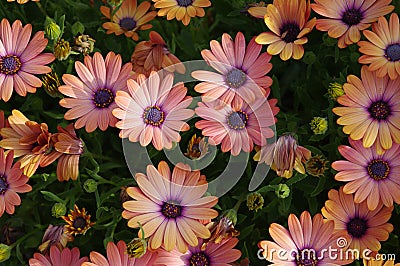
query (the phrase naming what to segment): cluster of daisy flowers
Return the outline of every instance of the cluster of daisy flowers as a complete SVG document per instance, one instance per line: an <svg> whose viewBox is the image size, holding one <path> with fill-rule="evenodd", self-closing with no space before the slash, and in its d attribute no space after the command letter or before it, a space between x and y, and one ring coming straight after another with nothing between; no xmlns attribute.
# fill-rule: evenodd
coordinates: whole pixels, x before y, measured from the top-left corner
<svg viewBox="0 0 400 266"><path fill-rule="evenodd" d="M346 160L335 161L332 166L337 172L334 179L347 183L338 189L331 189L321 213L313 216L306 210L299 218L290 213L288 220L289 230L276 223L271 224L269 231L272 239L258 242L264 258L277 265L344 265L363 257L362 253L350 259L331 258L324 254L328 248L338 248L338 239L344 239L346 244L341 249L378 252L394 228L389 222L395 204L400 204L400 93L400 35L398 14L392 13L388 21L384 16L395 10L388 0L339 0L334 3L327 0L275 0L270 4L251 7L247 11L254 17L264 19L268 30L247 41L240 31L234 37L224 32L220 41L212 40L208 49L202 50L201 55L212 70L195 70L189 74L198 81L193 90L202 96L195 109L190 109L193 100L183 82L174 83L176 73L186 73L186 66L169 50L160 33L150 31L149 40L136 43L130 62L123 64L121 55L110 51L104 56L99 52L93 52L94 39L83 33L74 39L74 52L84 54L83 62L76 60L73 65L76 74L62 74L62 84L50 66L56 58L61 61L74 54L54 21L49 22L46 33L39 31L31 38L32 26L17 20L11 24L6 18L0 22L0 97L5 102L10 100L14 91L21 96L35 92L43 83L47 92L60 96L59 105L67 109L63 119L75 121L66 127L58 126L56 134L50 132L47 124L29 120L21 111L13 110L6 120L2 112L0 119L0 215L13 213L21 201L18 194L32 191L29 180L39 168L57 162L57 177L59 181L77 180L79 175L79 158L84 153L83 142L74 131L83 128L88 133L113 127L119 129L119 136L144 147L151 144L156 150L171 149L181 140L180 132L191 130L188 121L196 115L199 119L194 126L206 138L193 136L186 156L197 160L206 153L208 145L220 145L221 152L229 152L232 156L255 151L254 160L269 165L279 177L291 178L295 170L303 175L318 157L312 157L310 150L299 145L293 134L282 134L272 145L269 140L277 137L274 130L279 110L278 100L270 97L272 78L266 75L272 70L271 57L278 55L282 61L302 59L308 34L315 28L338 40L338 47L343 48L356 43L360 50L361 76L349 75L333 112L340 117L337 122L349 136L349 145L340 145L338 151ZM137 172L134 177L136 185L125 188L122 217L127 220L127 227L138 229L138 235L130 242L107 242L106 256L94 250L82 258L77 247L66 247L77 235L84 234L95 224L85 209L74 206L69 215L60 216L67 224L59 226L49 225L37 252L28 262L33 265L231 265L241 258L242 252L236 248L239 233L234 227L237 221L236 210L216 211L218 197L207 195L208 179L197 170L179 162L172 168L164 160L156 166L148 165L145 173ZM102 25L107 34L124 35L134 41L139 41L139 31L152 29L150 22L158 16L180 21L187 27L193 17L205 17L204 8L212 6L209 0L153 0L154 4L146 1L125 0L121 1L103 1L100 11L107 21ZM308 257L292 256L284 259L270 250L295 251L299 254L308 249L314 250ZM317 133L324 120L317 119L311 123ZM54 53L44 53L49 38ZM310 18L312 10L324 18ZM266 52L262 52L263 45L267 45ZM361 31L367 40L361 40ZM21 5L29 1L16 1Z"/></svg>

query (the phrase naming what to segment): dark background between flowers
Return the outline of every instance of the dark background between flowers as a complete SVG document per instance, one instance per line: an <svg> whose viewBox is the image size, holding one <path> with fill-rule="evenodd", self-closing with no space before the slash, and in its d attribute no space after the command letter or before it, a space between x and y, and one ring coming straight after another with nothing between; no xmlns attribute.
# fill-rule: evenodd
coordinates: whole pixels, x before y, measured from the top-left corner
<svg viewBox="0 0 400 266"><path fill-rule="evenodd" d="M0 229L7 225L16 229L16 238L30 233L28 238L16 245L9 260L2 265L25 265L40 244L44 232L49 224L63 224L63 219L51 217L51 208L58 201L52 194L66 202L68 210L76 203L80 207L85 207L97 224L84 235L79 235L69 246L79 246L82 255L88 256L92 249L104 253L104 244L109 241L130 240L137 235L137 231L127 227L126 222L120 215L122 210L119 195L121 185L136 185L124 159L121 140L118 136L119 129L111 128L104 132L98 130L89 134L83 129L76 131L85 144L88 153L80 159L80 175L77 181L58 182L55 173L56 165L39 169L29 182L33 188L31 192L21 195L22 202L13 215L4 214L0 219ZM336 40L314 29L308 36L309 40L304 46L306 55L300 60L281 61L278 55L272 57L273 68L268 75L272 77L271 97L277 98L280 111L278 115L277 133L295 132L300 144L311 150L313 155L320 154L331 162L342 158L336 148L341 144L347 144L347 137L342 132L331 109L336 103L327 97L327 89L330 82L344 83L348 74L360 75L361 66L357 61L360 55L356 44L339 50ZM308 209L312 215L318 213L325 203L329 189L339 187L341 183L334 180L335 171L329 167L322 178L297 173L290 179L286 180L279 177L272 170L257 191L264 196L264 207L257 212L249 211L244 201L239 208L236 228L241 232L237 248L242 251L242 257L249 257L252 265L266 265L268 262L257 260L258 241L270 238L268 230L270 224L276 222L286 226L288 214L293 213L297 215ZM209 41L215 39L220 41L223 33L229 33L233 38L239 30L244 33L247 41L267 29L262 19L257 19L245 14L246 5L255 1L235 0L214 0L211 7L206 9L206 17L193 19L187 28L180 22L159 17L150 22L154 30L161 34L166 41L169 48L182 62L201 59L201 49L209 49ZM99 9L102 1L96 0L93 8L89 4L89 0L40 1L42 9L34 2L21 5L0 0L0 18L6 18L11 22L18 19L24 24L32 23L34 32L44 29L45 13L52 18L65 14L65 28L63 38L71 42L77 32L84 32L96 40L95 49L105 55L110 51L121 54L124 63L129 62L136 42L123 36L107 35L102 27L104 21ZM14 93L9 103L0 102L0 109L4 110L7 118L12 109L19 109L31 120L47 123L51 132L55 132L57 125L68 125L63 116L67 110L58 105L59 99L51 97L40 87L36 93L23 98ZM247 187L257 162L250 160L243 176L231 191L219 199L218 211L232 208ZM393 253L400 257L400 246L399 241L400 207L396 204L390 221L395 228L387 242L383 243L381 253ZM224 170L230 155L219 151L213 163L201 172L211 180ZM60 77L65 73L75 73L74 60L83 61L83 55L71 55L66 61L54 61L52 66ZM330 126L324 135L314 135L308 124L314 116L326 117ZM279 199L270 186L285 182L292 189L288 198ZM185 151L188 142L193 133L200 133L193 125L196 120L192 118L190 131L182 133L181 149ZM87 193L82 186L89 177L98 181L97 192ZM164 154L149 146L148 151L154 165L165 158ZM199 96L193 89L194 83L187 83L190 96ZM139 32L140 40L148 40L148 30ZM396 6L395 12L400 12L400 0L395 0L391 3ZM97 174L93 174L95 167L92 157L101 168ZM44 194L40 191L52 192ZM311 17L317 16L312 12ZM360 261L353 264L360 265Z"/></svg>

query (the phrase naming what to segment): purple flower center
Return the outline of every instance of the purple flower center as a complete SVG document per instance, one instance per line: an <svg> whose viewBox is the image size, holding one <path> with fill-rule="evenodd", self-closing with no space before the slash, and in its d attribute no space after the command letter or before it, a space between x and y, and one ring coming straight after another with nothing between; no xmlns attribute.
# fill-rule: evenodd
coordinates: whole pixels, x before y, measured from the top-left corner
<svg viewBox="0 0 400 266"><path fill-rule="evenodd" d="M296 40L299 33L300 33L300 29L299 25L295 22L287 22L289 23L285 23L280 29L281 37L286 43L290 43L295 41Z"/></svg>
<svg viewBox="0 0 400 266"><path fill-rule="evenodd" d="M349 234L355 238L362 238L366 232L368 228L367 222L363 219L356 217L357 218L352 218L347 224L347 230Z"/></svg>
<svg viewBox="0 0 400 266"><path fill-rule="evenodd" d="M391 44L386 48L385 57L390 61L399 61L400 59L400 44Z"/></svg>
<svg viewBox="0 0 400 266"><path fill-rule="evenodd" d="M13 75L19 71L22 65L21 61L20 60L17 56L11 55L5 55L7 56L0 57L0 73L7 75Z"/></svg>
<svg viewBox="0 0 400 266"><path fill-rule="evenodd" d="M171 203L164 202L163 206L162 207L161 211L164 216L168 218L176 218L180 216L181 216L182 208L181 206Z"/></svg>
<svg viewBox="0 0 400 266"><path fill-rule="evenodd" d="M0 195L3 195L7 190L9 186L5 177L0 177Z"/></svg>
<svg viewBox="0 0 400 266"><path fill-rule="evenodd" d="M299 250L297 254L296 255L296 264L299 266L316 266L318 263L317 256L315 250L306 248L305 249Z"/></svg>
<svg viewBox="0 0 400 266"><path fill-rule="evenodd" d="M133 30L136 26L137 23L136 22L132 17L123 17L119 22L120 27L125 30L128 31Z"/></svg>
<svg viewBox="0 0 400 266"><path fill-rule="evenodd" d="M234 68L228 72L225 77L227 85L236 89L243 85L246 80L246 74L242 71L238 69Z"/></svg>
<svg viewBox="0 0 400 266"><path fill-rule="evenodd" d="M374 159L368 164L367 169L368 173L370 177L377 181L387 178L390 172L390 168L387 162L384 161L380 159Z"/></svg>
<svg viewBox="0 0 400 266"><path fill-rule="evenodd" d="M193 253L189 261L190 265L191 266L208 266L210 265L210 261L208 256L203 252L196 252L198 253Z"/></svg>
<svg viewBox="0 0 400 266"><path fill-rule="evenodd" d="M187 7L191 5L192 5L193 0L177 0L177 4L182 7Z"/></svg>
<svg viewBox="0 0 400 266"><path fill-rule="evenodd" d="M248 120L248 115L244 112L240 110L240 111L230 113L227 117L227 123L229 126L231 128L235 130L240 130L244 128L245 128L246 125Z"/></svg>
<svg viewBox="0 0 400 266"><path fill-rule="evenodd" d="M342 15L342 21L349 26L355 25L359 24L362 19L363 19L363 15L361 11L359 9L353 8L349 8L351 9L347 9Z"/></svg>
<svg viewBox="0 0 400 266"><path fill-rule="evenodd" d="M109 89L101 88L96 91L93 97L93 101L96 107L99 108L105 108L109 106L110 104L114 102L114 93Z"/></svg>
<svg viewBox="0 0 400 266"><path fill-rule="evenodd" d="M160 107L156 106L150 106L145 109L143 115L143 119L146 124L154 126L159 126L164 122L165 114L161 109Z"/></svg>
<svg viewBox="0 0 400 266"><path fill-rule="evenodd" d="M369 112L372 118L378 120L378 121L382 120L386 120L387 118L391 113L391 109L387 102L381 100L379 101L373 102L368 109Z"/></svg>
<svg viewBox="0 0 400 266"><path fill-rule="evenodd" d="M76 217L73 222L73 227L76 229L84 229L87 224L85 219L82 217Z"/></svg>

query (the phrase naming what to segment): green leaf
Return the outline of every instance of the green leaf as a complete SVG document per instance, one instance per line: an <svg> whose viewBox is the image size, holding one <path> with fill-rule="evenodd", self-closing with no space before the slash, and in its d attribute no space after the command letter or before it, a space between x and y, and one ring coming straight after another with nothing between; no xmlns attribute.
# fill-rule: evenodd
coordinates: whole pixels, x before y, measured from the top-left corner
<svg viewBox="0 0 400 266"><path fill-rule="evenodd" d="M298 182L303 180L304 179L309 175L305 174L301 174L296 172L296 174L286 182L286 186L287 185L289 186L294 184Z"/></svg>
<svg viewBox="0 0 400 266"><path fill-rule="evenodd" d="M85 28L83 24L80 22L78 21L74 23L71 27L71 31L74 37L75 36L79 34L82 34L84 32Z"/></svg>
<svg viewBox="0 0 400 266"><path fill-rule="evenodd" d="M310 195L312 197L314 197L318 195L324 190L324 186L326 182L326 179L322 177L318 179L320 180L319 181L318 184L315 189Z"/></svg>
<svg viewBox="0 0 400 266"><path fill-rule="evenodd" d="M53 201L61 203L64 203L64 201L56 195L54 193L47 191L40 191L43 195L45 199L49 201Z"/></svg>

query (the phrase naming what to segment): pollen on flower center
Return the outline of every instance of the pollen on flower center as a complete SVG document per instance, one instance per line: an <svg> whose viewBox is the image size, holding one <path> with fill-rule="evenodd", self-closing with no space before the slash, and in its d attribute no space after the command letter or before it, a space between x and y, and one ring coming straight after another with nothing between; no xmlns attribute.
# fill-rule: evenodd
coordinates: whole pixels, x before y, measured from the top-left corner
<svg viewBox="0 0 400 266"><path fill-rule="evenodd" d="M367 170L370 177L378 181L387 178L390 172L390 168L387 162L384 161L380 159L373 159L368 165Z"/></svg>
<svg viewBox="0 0 400 266"><path fill-rule="evenodd" d="M295 22L291 22L284 24L280 29L281 37L286 43L290 43L295 41L296 40L299 33L300 33L300 29L299 25Z"/></svg>
<svg viewBox="0 0 400 266"><path fill-rule="evenodd" d="M103 88L99 89L98 89L93 96L93 101L96 107L101 108L105 108L109 106L113 101L114 103L114 94L111 90Z"/></svg>
<svg viewBox="0 0 400 266"><path fill-rule="evenodd" d="M360 238L363 237L367 230L367 223L364 219L356 218L352 218L347 224L347 232L352 236L356 238Z"/></svg>
<svg viewBox="0 0 400 266"><path fill-rule="evenodd" d="M177 0L177 4L182 7L187 7L191 5L192 5L193 0Z"/></svg>
<svg viewBox="0 0 400 266"><path fill-rule="evenodd" d="M302 249L301 251L300 249L296 255L296 265L301 266L316 266L318 263L318 261L316 257L316 254L310 251L312 250L309 249Z"/></svg>
<svg viewBox="0 0 400 266"><path fill-rule="evenodd" d="M192 254L192 255L189 262L190 264L190 266L208 266L210 265L210 261L207 255L203 252L199 252Z"/></svg>
<svg viewBox="0 0 400 266"><path fill-rule="evenodd" d="M160 126L164 121L165 115L161 108L157 106L150 106L145 109L143 115L143 119L145 123L154 126Z"/></svg>
<svg viewBox="0 0 400 266"><path fill-rule="evenodd" d="M363 15L360 11L359 9L351 8L352 9L347 9L342 15L342 21L349 26L355 25L359 24L362 19L363 19Z"/></svg>
<svg viewBox="0 0 400 266"><path fill-rule="evenodd" d="M227 122L230 128L237 130L239 130L245 128L246 125L248 120L248 116L245 112L241 111L236 111L238 112L233 112L228 115L227 118Z"/></svg>
<svg viewBox="0 0 400 266"><path fill-rule="evenodd" d="M19 71L22 65L22 64L20 60L17 56L13 55L8 55L0 57L0 73L7 75L13 75Z"/></svg>
<svg viewBox="0 0 400 266"><path fill-rule="evenodd" d="M0 195L4 194L7 190L9 186L9 184L7 182L5 177L0 177Z"/></svg>
<svg viewBox="0 0 400 266"><path fill-rule="evenodd" d="M120 27L125 30L128 31L133 30L136 26L137 22L131 17L123 17L119 22Z"/></svg>
<svg viewBox="0 0 400 266"><path fill-rule="evenodd" d="M162 209L161 211L164 216L168 218L175 218L180 216L182 211L182 207L178 205L171 203L169 203L165 202L162 207Z"/></svg>
<svg viewBox="0 0 400 266"><path fill-rule="evenodd" d="M391 110L387 102L381 101L377 101L373 103L372 103L368 110L372 118L373 118L379 121L387 119L387 117L391 114Z"/></svg>
<svg viewBox="0 0 400 266"><path fill-rule="evenodd" d="M243 85L246 80L246 74L242 71L238 69L234 68L228 72L225 77L227 85L236 89Z"/></svg>
<svg viewBox="0 0 400 266"><path fill-rule="evenodd" d="M386 49L385 53L385 57L390 61L399 61L400 59L400 44L390 44Z"/></svg>
<svg viewBox="0 0 400 266"><path fill-rule="evenodd" d="M86 220L82 217L77 217L73 222L73 227L77 229L84 229L87 224Z"/></svg>

